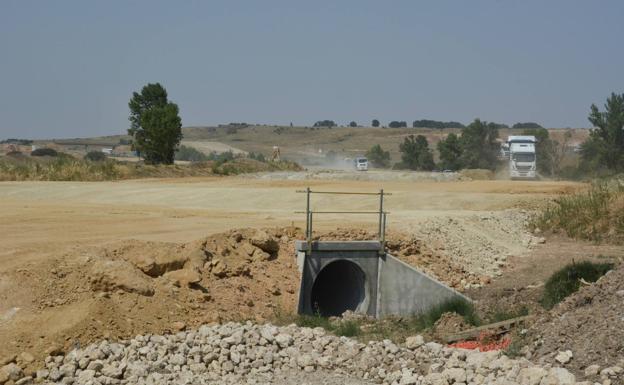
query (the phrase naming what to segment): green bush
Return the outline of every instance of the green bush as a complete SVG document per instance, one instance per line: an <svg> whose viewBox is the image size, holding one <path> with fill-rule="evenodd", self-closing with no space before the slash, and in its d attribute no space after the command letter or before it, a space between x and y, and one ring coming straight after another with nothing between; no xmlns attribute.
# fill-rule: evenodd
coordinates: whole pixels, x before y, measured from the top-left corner
<svg viewBox="0 0 624 385"><path fill-rule="evenodd" d="M208 156L208 160L212 160L215 161L220 164L228 162L233 160L235 157L232 151L225 151L227 152L217 153L213 152Z"/></svg>
<svg viewBox="0 0 624 385"><path fill-rule="evenodd" d="M582 279L588 282L595 282L608 271L613 268L613 263L593 263L589 261L585 261L578 263L572 263L557 271L549 278L544 287L544 292L540 301L543 307L550 309L560 302L565 298L579 289L580 285L580 280Z"/></svg>
<svg viewBox="0 0 624 385"><path fill-rule="evenodd" d="M100 151L89 151L84 157L85 160L96 162L105 161L107 157L106 154Z"/></svg>
<svg viewBox="0 0 624 385"><path fill-rule="evenodd" d="M175 160L186 161L196 162L205 161L209 159L204 153L192 147L181 145L178 149L175 154Z"/></svg>
<svg viewBox="0 0 624 385"><path fill-rule="evenodd" d="M417 330L422 330L433 327L436 321L438 321L444 313L455 313L461 315L466 323L477 327L481 322L472 303L460 297L455 297L433 307L425 313L416 317L412 321Z"/></svg>
<svg viewBox="0 0 624 385"><path fill-rule="evenodd" d="M55 150L51 148L38 148L31 152L31 156L47 156L54 157L58 156L58 152Z"/></svg>
<svg viewBox="0 0 624 385"><path fill-rule="evenodd" d="M389 167L390 163L390 155L389 151L384 151L380 145L376 144L367 151L366 156L371 163L374 167L385 168Z"/></svg>
<svg viewBox="0 0 624 385"><path fill-rule="evenodd" d="M256 154L252 152L248 154L248 158L256 160L260 162L266 162L266 160L265 156L261 153Z"/></svg>
<svg viewBox="0 0 624 385"><path fill-rule="evenodd" d="M317 315L299 315L295 322L297 326L313 328L320 327L326 330L331 330L332 327L330 323L328 318Z"/></svg>
<svg viewBox="0 0 624 385"><path fill-rule="evenodd" d="M361 331L358 323L354 321L343 321L338 324L333 331L337 336L353 337L359 335Z"/></svg>

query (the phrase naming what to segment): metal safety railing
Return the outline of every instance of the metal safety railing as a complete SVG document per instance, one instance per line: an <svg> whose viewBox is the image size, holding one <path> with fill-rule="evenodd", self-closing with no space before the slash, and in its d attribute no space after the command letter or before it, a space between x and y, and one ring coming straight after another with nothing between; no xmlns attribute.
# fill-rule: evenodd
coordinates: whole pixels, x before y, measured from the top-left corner
<svg viewBox="0 0 624 385"><path fill-rule="evenodd" d="M378 192L349 192L327 191L312 191L308 186L305 190L296 190L297 193L306 193L306 211L296 211L295 213L301 214L306 213L306 230L305 232L308 252L311 252L313 228L313 215L318 214L373 214L378 215L378 240L380 244L380 252L384 252L385 242L386 218L389 213L384 210L384 197L393 194L389 193L385 193L383 189ZM351 195L358 195L379 196L379 211L315 211L311 210L311 194Z"/></svg>

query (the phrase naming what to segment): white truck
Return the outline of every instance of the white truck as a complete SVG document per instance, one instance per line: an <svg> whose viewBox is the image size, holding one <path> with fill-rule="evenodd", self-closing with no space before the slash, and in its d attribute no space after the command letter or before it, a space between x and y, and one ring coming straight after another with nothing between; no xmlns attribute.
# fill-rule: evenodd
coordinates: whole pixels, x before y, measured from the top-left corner
<svg viewBox="0 0 624 385"><path fill-rule="evenodd" d="M535 144L537 141L535 136L509 136L507 140L509 151L509 159L510 175L511 179L537 179L536 164L536 157Z"/></svg>
<svg viewBox="0 0 624 385"><path fill-rule="evenodd" d="M367 158L363 157L356 157L354 161L354 165L356 170L359 171L367 171L368 169L368 162Z"/></svg>

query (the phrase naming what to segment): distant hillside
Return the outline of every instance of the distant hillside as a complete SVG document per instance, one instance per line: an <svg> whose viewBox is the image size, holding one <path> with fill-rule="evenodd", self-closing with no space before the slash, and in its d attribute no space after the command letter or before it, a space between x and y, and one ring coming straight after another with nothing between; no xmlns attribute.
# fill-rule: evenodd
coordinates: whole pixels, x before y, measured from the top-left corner
<svg viewBox="0 0 624 385"><path fill-rule="evenodd" d="M435 149L437 142L452 132L460 133L462 129L456 128L435 129L427 128L383 128L361 127L300 127L239 124L241 125L223 125L216 127L183 127L183 144L207 153L214 151L219 152L231 150L235 153L248 152L259 153L269 156L273 150L273 146L279 146L282 157L307 165L321 164L330 150L337 159L362 155L373 145L380 144L384 150L390 151L392 163L400 161L399 145L405 136L421 134L427 136L431 148ZM33 143L39 147L50 146L62 151L78 154L106 147L115 147L116 151L128 153L130 138L126 134L100 137L50 140L40 140ZM588 129L574 129L571 144L581 143L588 136ZM505 138L511 134L517 134L523 130L504 128L499 130L500 138ZM550 129L551 138L560 139L566 129Z"/></svg>
<svg viewBox="0 0 624 385"><path fill-rule="evenodd" d="M203 141L220 142L247 152L262 153L266 155L271 154L273 146L280 146L281 155L304 164L314 164L322 158L330 151L334 152L338 157L352 157L362 155L374 144L380 144L384 150L389 150L393 162L400 160L399 145L405 137L412 134L416 135L420 134L426 136L431 148L435 149L437 142L452 132L460 133L462 129L456 128L437 129L421 128L383 128L361 127L337 127L331 128L248 125L241 126L195 127L188 127L183 129L184 141ZM588 136L588 129L574 129L572 142L581 142ZM500 138L505 138L509 135L518 134L521 130L506 128L498 130ZM550 129L550 135L555 139L561 139L566 129Z"/></svg>

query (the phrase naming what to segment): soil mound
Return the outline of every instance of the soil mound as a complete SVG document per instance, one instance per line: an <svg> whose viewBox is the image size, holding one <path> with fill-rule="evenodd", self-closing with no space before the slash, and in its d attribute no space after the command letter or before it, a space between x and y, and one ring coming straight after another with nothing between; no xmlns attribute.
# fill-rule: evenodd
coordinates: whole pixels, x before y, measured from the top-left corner
<svg viewBox="0 0 624 385"><path fill-rule="evenodd" d="M462 316L456 313L452 312L448 312L443 314L435 323L433 327L433 335L437 340L442 340L446 337L474 327L468 324L467 324Z"/></svg>
<svg viewBox="0 0 624 385"><path fill-rule="evenodd" d="M0 330L0 341L11 341L7 353L13 354L28 351L40 358L50 346L58 346L63 350L102 338L126 338L141 333L159 333L190 328L201 324L226 320L255 320L261 322L274 318L278 312L292 312L295 308L299 275L294 258L294 238L301 237L301 230L290 227L259 230L251 229L233 230L184 244L124 240L98 247L79 247L58 258L52 258L43 263L31 263L5 275L3 279L17 295L32 304L30 308L18 310L9 323L2 323ZM27 287L18 282L30 282ZM5 310L0 308L0 316Z"/></svg>
<svg viewBox="0 0 624 385"><path fill-rule="evenodd" d="M588 379L597 380L600 376L608 378L612 371L619 376L624 375L624 339L624 265L620 265L593 284L582 287L578 292L570 296L534 323L530 329L532 358L538 361L564 365L578 374L584 374L586 370ZM573 355L567 358L563 357L569 349ZM599 369L591 366L597 364Z"/></svg>

